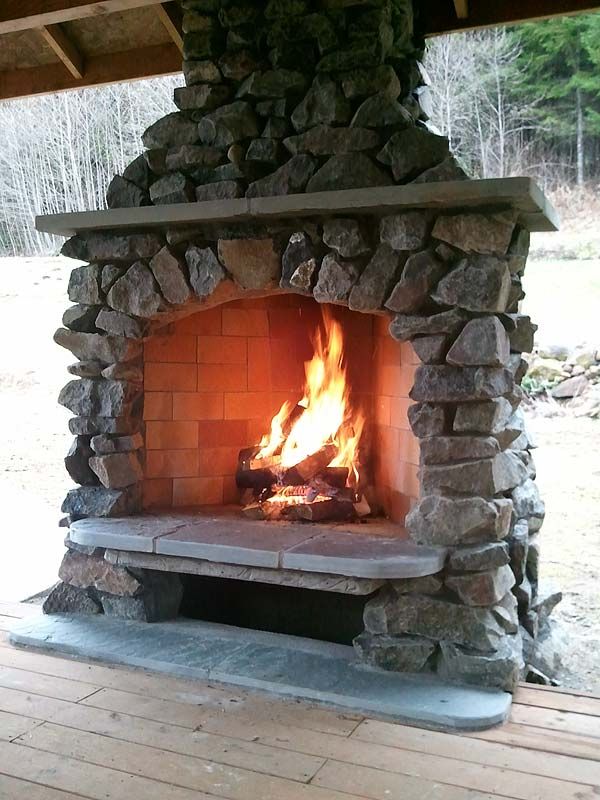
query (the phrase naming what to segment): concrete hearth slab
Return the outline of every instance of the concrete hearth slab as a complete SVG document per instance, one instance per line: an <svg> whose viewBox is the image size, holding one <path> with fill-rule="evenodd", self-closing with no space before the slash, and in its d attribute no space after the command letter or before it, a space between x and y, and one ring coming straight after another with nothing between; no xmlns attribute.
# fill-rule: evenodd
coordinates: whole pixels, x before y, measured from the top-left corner
<svg viewBox="0 0 600 800"><path fill-rule="evenodd" d="M20 620L11 630L10 639L13 644L34 647L71 656L139 667L188 678L223 682L280 695L324 703L368 715L379 715L422 727L461 730L481 730L503 722L510 711L511 695L501 691L449 685L430 675L401 675L365 666L357 660L351 647L305 639L189 620L150 624L99 616L52 615Z"/></svg>
<svg viewBox="0 0 600 800"><path fill-rule="evenodd" d="M378 578L419 577L437 573L443 568L445 559L445 549L421 547L405 541L399 542L399 539L357 535L353 533L339 533L330 532L319 535L288 550L283 553L282 566L289 569L331 573L350 576L359 575L364 578Z"/></svg>
<svg viewBox="0 0 600 800"><path fill-rule="evenodd" d="M354 522L329 524L294 522L269 522L247 519L240 514L239 507L202 507L180 513L151 514L127 518L81 520L71 524L69 537L76 544L108 548L115 551L137 552L258 568L287 569L296 572L322 573L361 579L401 579L433 574L443 569L446 553L444 548L421 547L406 541L405 532L400 526L386 520L373 519L364 524Z"/></svg>
<svg viewBox="0 0 600 800"><path fill-rule="evenodd" d="M155 553L160 554L178 556L251 566L276 568L281 566L281 553L287 549L307 540L314 534L305 526L298 528L279 527L274 529L262 524L242 519L237 520L230 518L222 521L217 518L205 518L157 539Z"/></svg>

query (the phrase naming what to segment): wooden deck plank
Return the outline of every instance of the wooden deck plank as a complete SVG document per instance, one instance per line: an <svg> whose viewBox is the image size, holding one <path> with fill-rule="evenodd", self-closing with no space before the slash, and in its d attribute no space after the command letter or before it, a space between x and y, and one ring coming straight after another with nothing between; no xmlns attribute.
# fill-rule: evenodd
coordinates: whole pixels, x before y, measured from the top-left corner
<svg viewBox="0 0 600 800"><path fill-rule="evenodd" d="M8 689L0 686L0 711L33 719L52 720L54 716L69 707L69 702L53 698L49 698L14 689Z"/></svg>
<svg viewBox="0 0 600 800"><path fill-rule="evenodd" d="M32 783L28 780L16 778L0 774L0 798L5 798L8 800L80 800L84 796L80 794L76 794Z"/></svg>
<svg viewBox="0 0 600 800"><path fill-rule="evenodd" d="M356 729L351 738L397 748L409 752L428 753L453 759L462 759L480 764L516 770L526 773L592 785L600 780L600 765L595 761L555 754L550 758L540 758L535 750L515 747L498 742L471 739L466 746L464 735L445 733L409 727L383 721L367 719Z"/></svg>
<svg viewBox="0 0 600 800"><path fill-rule="evenodd" d="M19 741L38 752L49 752L59 756L67 756L92 765L114 769L141 778L164 782L170 786L210 794L230 800L247 800L251 798L271 800L350 800L347 796L334 789L319 787L223 765L197 758L178 754L170 754L168 759L160 757L161 751L154 748L122 741L116 741L106 737L46 723ZM356 792L347 792L350 796L357 797Z"/></svg>
<svg viewBox="0 0 600 800"><path fill-rule="evenodd" d="M600 717L577 713L559 711L552 709L513 704L510 716L510 721L516 723L569 733L581 734L593 737L600 737ZM600 749L600 741L597 745Z"/></svg>
<svg viewBox="0 0 600 800"><path fill-rule="evenodd" d="M497 793L510 787L510 796L524 800L529 800L538 793L560 800L581 800L582 783L540 776L513 769L479 764L463 758L448 758L421 752L410 752L356 739L322 734L295 727L292 716L284 725L245 710L239 711L235 707L226 713L194 708L186 712L181 710L181 704L152 700L136 695L107 690L94 695L84 702L85 705L98 706L117 714L128 713L138 716L152 715L157 722L178 720L188 725L195 725L205 731L261 743L327 759L417 777L424 775L438 783L458 786L483 792ZM123 734L125 738L130 739L126 725Z"/></svg>
<svg viewBox="0 0 600 800"><path fill-rule="evenodd" d="M33 719L19 715L0 711L0 740L5 741L9 741L20 736L25 733L31 730L38 725L42 724L42 720Z"/></svg>
<svg viewBox="0 0 600 800"><path fill-rule="evenodd" d="M465 735L469 737L498 742L521 748L539 751L552 754L561 754L573 757L600 761L600 751L598 740L594 737L590 737L575 733L567 733L525 725L520 725L513 723L507 723L500 727L485 731Z"/></svg>
<svg viewBox="0 0 600 800"><path fill-rule="evenodd" d="M2 666L0 670L0 687L18 690L46 697L77 702L99 690L101 687L93 684L83 683L74 680L40 674L36 672Z"/></svg>
<svg viewBox="0 0 600 800"><path fill-rule="evenodd" d="M192 730L169 724L85 706L81 704L74 705L54 717L54 722L62 726L156 748L171 752L217 762L222 765L246 768L257 772L306 783L324 763L325 757L308 755L253 741L210 733L202 729Z"/></svg>
<svg viewBox="0 0 600 800"><path fill-rule="evenodd" d="M544 691L520 688L515 697L515 702L520 705L532 706L595 716L600 716L600 698L592 695L577 695L554 691Z"/></svg>

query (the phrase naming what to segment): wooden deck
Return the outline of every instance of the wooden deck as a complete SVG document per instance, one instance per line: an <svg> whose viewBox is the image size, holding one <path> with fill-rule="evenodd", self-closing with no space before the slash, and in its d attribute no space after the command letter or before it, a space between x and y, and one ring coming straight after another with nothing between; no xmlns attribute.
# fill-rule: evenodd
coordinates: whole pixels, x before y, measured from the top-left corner
<svg viewBox="0 0 600 800"><path fill-rule="evenodd" d="M433 732L312 706L305 703L274 699L221 685L173 679L149 673L80 662L14 649L8 644L6 631L15 619L39 611L31 606L0 603L0 800L215 800L349 800L366 797L375 800L491 800L498 797L525 800L597 800L600 796L600 697L524 685L518 692L509 724L490 731L465 736Z"/></svg>

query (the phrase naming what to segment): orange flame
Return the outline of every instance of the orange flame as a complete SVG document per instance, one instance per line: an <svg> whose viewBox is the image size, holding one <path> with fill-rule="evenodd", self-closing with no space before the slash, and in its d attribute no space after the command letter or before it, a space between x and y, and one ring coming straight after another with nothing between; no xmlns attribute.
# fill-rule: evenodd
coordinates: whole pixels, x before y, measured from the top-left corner
<svg viewBox="0 0 600 800"><path fill-rule="evenodd" d="M294 466L329 443L334 442L338 448L338 453L329 466L348 467L351 483L355 484L358 479L358 451L365 420L361 412L353 412L349 398L349 391L344 363L343 336L340 324L323 308L323 324L325 337L319 327L313 340L314 354L312 360L305 363L305 396L299 405L306 408L293 424L286 438L282 427L293 408L286 402L272 420L270 433L263 437L257 459L272 455L281 449L281 464L285 469Z"/></svg>

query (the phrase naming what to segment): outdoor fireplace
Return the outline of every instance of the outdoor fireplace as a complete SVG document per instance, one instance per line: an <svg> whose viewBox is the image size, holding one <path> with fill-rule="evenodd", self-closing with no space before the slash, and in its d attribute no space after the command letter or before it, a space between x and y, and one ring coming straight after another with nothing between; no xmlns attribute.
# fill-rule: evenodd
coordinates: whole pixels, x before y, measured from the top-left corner
<svg viewBox="0 0 600 800"><path fill-rule="evenodd" d="M191 576L220 582L222 597L234 583L244 582L249 598L269 586L324 594L322 617L344 595L360 605L363 629L353 638L357 655L370 665L396 671L438 673L447 679L512 689L524 666L522 635L532 644L554 601L537 595L539 534L544 514L521 410L522 352L531 350L535 328L519 311L530 230L552 228L552 210L530 180L469 181L449 152L447 140L426 128L427 90L410 3L256 3L242 6L184 1L186 86L174 92L180 111L160 120L143 134L146 151L110 184L108 210L43 218L41 228L71 236L62 253L86 263L73 270L69 286L70 307L55 338L77 358L59 401L74 414L68 425L75 439L65 464L76 484L63 505L69 530L59 584L46 602L46 610L102 613L149 621L174 618Z"/></svg>

